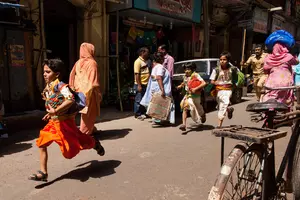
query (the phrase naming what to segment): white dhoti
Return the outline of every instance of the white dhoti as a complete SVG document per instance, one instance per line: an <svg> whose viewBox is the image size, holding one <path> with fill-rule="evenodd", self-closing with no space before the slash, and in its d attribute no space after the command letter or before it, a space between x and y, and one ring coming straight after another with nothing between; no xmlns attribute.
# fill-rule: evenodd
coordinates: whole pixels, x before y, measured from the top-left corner
<svg viewBox="0 0 300 200"><path fill-rule="evenodd" d="M202 105L201 104L201 99L200 97L192 98L184 97L184 98L181 103L181 107L182 109L186 109L190 111L190 113L191 117L194 122L199 123L201 122L201 118L205 113L205 112Z"/></svg>
<svg viewBox="0 0 300 200"><path fill-rule="evenodd" d="M230 90L221 90L217 92L217 96L216 98L218 105L218 116L219 120L223 120L225 118L228 106L230 105L230 99L232 95L232 91Z"/></svg>

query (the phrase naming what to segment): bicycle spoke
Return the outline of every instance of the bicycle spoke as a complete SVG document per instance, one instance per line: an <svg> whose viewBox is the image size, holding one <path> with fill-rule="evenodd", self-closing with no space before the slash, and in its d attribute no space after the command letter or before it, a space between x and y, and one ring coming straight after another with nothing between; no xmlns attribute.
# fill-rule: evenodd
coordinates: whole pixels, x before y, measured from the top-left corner
<svg viewBox="0 0 300 200"><path fill-rule="evenodd" d="M228 181L227 186L224 191L224 193L223 200L248 200L253 199L253 198L255 194L255 186L260 183L258 183L258 176L260 172L260 168L261 162L260 158L253 152L244 155L236 164ZM258 187L260 188L258 192L260 193L261 191L261 186Z"/></svg>

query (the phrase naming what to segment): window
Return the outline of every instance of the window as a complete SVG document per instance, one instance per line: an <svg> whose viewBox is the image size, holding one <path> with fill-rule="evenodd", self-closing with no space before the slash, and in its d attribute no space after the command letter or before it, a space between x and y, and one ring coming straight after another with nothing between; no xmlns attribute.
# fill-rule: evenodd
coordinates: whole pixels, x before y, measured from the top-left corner
<svg viewBox="0 0 300 200"><path fill-rule="evenodd" d="M200 76L204 76L207 75L208 71L208 62L206 61L196 61L195 63L197 67L196 72L200 74Z"/></svg>
<svg viewBox="0 0 300 200"><path fill-rule="evenodd" d="M208 61L198 60L200 61L195 61L194 63L196 64L197 68L196 67L196 72L200 74L200 76L203 76L208 75ZM182 74L184 73L184 69L183 69L182 65L186 63L180 63L182 64L175 64L174 67L174 74ZM189 62L185 62L187 63Z"/></svg>
<svg viewBox="0 0 300 200"><path fill-rule="evenodd" d="M219 61L210 61L210 75L212 73L213 69L214 69L219 65Z"/></svg>

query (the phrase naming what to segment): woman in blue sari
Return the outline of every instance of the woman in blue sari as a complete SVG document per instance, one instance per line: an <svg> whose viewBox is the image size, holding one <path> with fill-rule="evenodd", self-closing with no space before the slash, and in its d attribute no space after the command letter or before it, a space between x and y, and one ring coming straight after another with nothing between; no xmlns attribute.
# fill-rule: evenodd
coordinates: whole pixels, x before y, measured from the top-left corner
<svg viewBox="0 0 300 200"><path fill-rule="evenodd" d="M171 83L171 79L169 71L162 65L164 61L164 56L162 53L156 52L153 56L153 66L146 92L140 103L142 105L146 107L148 107L152 97L152 94L160 92L159 93L164 97L172 97ZM173 103L172 103L168 120L171 124L175 123L175 108ZM159 124L162 122L160 120L154 119L154 123Z"/></svg>

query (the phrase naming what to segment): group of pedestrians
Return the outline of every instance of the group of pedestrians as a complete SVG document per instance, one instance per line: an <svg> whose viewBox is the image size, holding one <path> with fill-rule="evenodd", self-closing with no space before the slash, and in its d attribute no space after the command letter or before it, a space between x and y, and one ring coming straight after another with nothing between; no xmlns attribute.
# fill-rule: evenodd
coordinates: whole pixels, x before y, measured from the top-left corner
<svg viewBox="0 0 300 200"><path fill-rule="evenodd" d="M269 54L263 52L261 45L256 46L255 51L255 55L252 55L245 63L242 61L240 66L245 67L251 66L253 71L254 85L257 101L264 102L270 99L276 99L277 101L286 104L291 110L293 107L295 98L293 90L272 91L264 90L263 87L265 86L271 88L281 87L285 87L300 84L299 77L300 73L300 67L298 59L299 53L295 52L291 54L288 46L285 44L279 42L274 44Z"/></svg>
<svg viewBox="0 0 300 200"><path fill-rule="evenodd" d="M172 98L172 78L174 67L174 59L166 53L166 46L164 45L159 47L157 52L153 54L150 62L148 48L141 48L139 51L139 56L134 64L135 82L134 87L136 91L134 111L135 115L135 118L142 120L146 119L146 111L153 94L156 93L160 93L162 97L166 96ZM206 115L201 102L201 92L207 84L203 79L196 71L197 66L192 61L191 63L187 63L182 66L185 72L182 83L175 88L179 90L183 90L184 94L185 94L180 104L182 115L182 123L179 128L184 132L186 129L186 120L189 112L193 121L197 123L206 123ZM219 121L218 126L221 126L226 115L231 119L234 110L230 105L230 100L234 83L232 79L235 75L237 68L231 65L230 62L231 56L229 52L223 52L220 57L220 66L216 67L210 78L213 85L214 91L218 105L218 117ZM175 122L175 112L174 103L172 102L168 120L169 123L174 124ZM164 123L158 119L153 119L153 124L158 124L163 125Z"/></svg>
<svg viewBox="0 0 300 200"><path fill-rule="evenodd" d="M146 108L151 100L152 94L156 92L160 92L163 97L167 96L172 97L172 81L174 66L174 58L167 53L167 49L166 45L161 45L155 53L150 57L149 49L145 47L139 48L139 56L134 63L134 83L135 95L134 110L135 118L142 120L146 119Z"/></svg>
<svg viewBox="0 0 300 200"><path fill-rule="evenodd" d="M54 142L58 144L63 156L68 159L75 157L82 149L95 149L98 154L102 156L106 153L99 141L94 137L96 117L100 114L101 95L98 76L97 64L94 58L95 54L94 45L87 43L83 43L80 48L80 58L73 67L70 75L69 84L63 83L62 78L65 67L63 62L59 59L45 60L43 64L46 86L42 94L47 112L43 119L49 123L40 131L40 135L36 142L40 153L40 169L37 174L33 174L28 179L38 181L46 181L48 177L48 171L47 167L48 157L47 147ZM266 101L271 98L286 104L292 109L294 98L293 90L281 91L270 91L261 97L261 91L264 84L269 87L279 87L290 86L294 84L294 73L291 67L299 63L297 56L290 54L288 46L282 43L276 43L272 48L272 52L268 54L263 53L261 45L255 48L255 55L251 56L246 62L241 62L241 67L252 66L257 100ZM161 45L151 58L148 49L144 47L139 50L139 56L134 64L134 76L135 82L134 87L136 92L134 109L135 117L141 120L146 119L146 110L154 93L158 93L164 98L172 98L172 80L174 69L174 58L167 53L166 45ZM230 52L222 52L220 56L220 64L215 68L210 76L211 94L215 97L218 104L218 127L222 127L225 117L232 118L234 110L230 105L230 100L232 92L236 85L239 69L230 63L231 57ZM182 123L180 127L181 131L186 131L186 122L189 111L192 120L198 123L205 123L206 115L201 103L201 91L208 85L196 71L196 63L187 63L182 66L185 72L182 83L175 88L184 91L185 95L180 104L182 112ZM171 123L175 123L175 114L174 103L172 102L168 120ZM80 127L76 127L75 118L77 112L81 113ZM161 120L153 119L155 124L163 124Z"/></svg>

